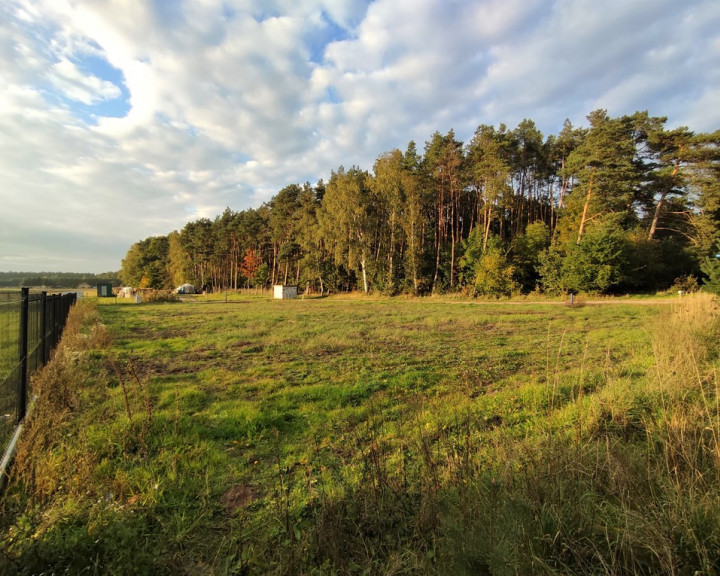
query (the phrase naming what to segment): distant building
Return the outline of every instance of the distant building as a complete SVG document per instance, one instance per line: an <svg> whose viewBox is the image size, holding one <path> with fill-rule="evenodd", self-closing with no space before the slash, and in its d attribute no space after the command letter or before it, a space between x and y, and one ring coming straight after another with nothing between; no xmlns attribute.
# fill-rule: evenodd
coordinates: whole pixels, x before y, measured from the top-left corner
<svg viewBox="0 0 720 576"><path fill-rule="evenodd" d="M296 285L292 286L280 285L274 285L274 299L288 299L297 298L298 294L298 288Z"/></svg>
<svg viewBox="0 0 720 576"><path fill-rule="evenodd" d="M112 283L101 283L97 285L97 298L110 297L114 297Z"/></svg>

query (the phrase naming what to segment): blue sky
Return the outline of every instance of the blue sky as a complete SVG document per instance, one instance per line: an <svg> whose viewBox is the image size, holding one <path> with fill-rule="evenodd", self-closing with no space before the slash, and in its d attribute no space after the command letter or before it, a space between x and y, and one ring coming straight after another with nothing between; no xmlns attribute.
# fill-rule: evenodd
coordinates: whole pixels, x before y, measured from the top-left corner
<svg viewBox="0 0 720 576"><path fill-rule="evenodd" d="M545 135L559 131L565 118L581 126L590 110L605 107L612 116L642 110L668 117L668 126L686 125L696 132L720 129L720 3L715 0L379 0L372 2L348 0L2 0L0 12L0 270L116 271L132 242L183 227L187 221L260 205L286 184L326 179L333 168L355 164L370 170L377 155L416 140L419 149L435 130L453 130L467 142L478 125L506 123L512 128L524 118L534 119Z"/></svg>

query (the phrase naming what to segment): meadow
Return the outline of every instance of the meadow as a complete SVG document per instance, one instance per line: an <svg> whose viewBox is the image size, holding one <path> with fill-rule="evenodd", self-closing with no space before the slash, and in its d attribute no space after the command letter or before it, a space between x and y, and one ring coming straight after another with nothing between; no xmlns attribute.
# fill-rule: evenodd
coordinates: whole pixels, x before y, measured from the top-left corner
<svg viewBox="0 0 720 576"><path fill-rule="evenodd" d="M337 298L277 301L236 294L227 301L199 296L180 303L127 305L86 301L75 307L57 357L33 382L40 398L3 500L0 565L7 573L176 574L714 574L720 571L720 432L717 385L718 309L714 299L700 296L664 306L641 303L601 306L429 299Z"/></svg>

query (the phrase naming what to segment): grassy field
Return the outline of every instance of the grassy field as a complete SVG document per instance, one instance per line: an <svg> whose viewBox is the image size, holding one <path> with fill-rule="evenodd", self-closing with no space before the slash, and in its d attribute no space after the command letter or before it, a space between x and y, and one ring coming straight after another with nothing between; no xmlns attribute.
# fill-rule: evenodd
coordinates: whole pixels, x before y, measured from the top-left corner
<svg viewBox="0 0 720 576"><path fill-rule="evenodd" d="M186 574L613 574L641 573L714 574L720 570L720 461L716 371L718 313L713 299L698 297L671 307L643 303L609 306L387 299L321 299L278 301L246 295L218 301L201 296L182 303L128 305L85 302L74 311L59 356L34 383L41 399L17 459L10 489L3 500L0 565L9 573Z"/></svg>

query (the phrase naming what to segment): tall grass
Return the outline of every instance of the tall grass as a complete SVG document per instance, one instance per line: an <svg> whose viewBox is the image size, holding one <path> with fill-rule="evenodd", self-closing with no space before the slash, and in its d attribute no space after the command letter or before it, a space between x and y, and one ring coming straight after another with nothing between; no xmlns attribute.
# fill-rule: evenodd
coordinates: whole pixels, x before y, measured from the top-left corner
<svg viewBox="0 0 720 576"><path fill-rule="evenodd" d="M547 574L715 574L720 572L720 418L716 361L720 328L717 303L712 297L700 295L687 299L660 317L653 331L654 364L642 383L610 375L595 394L583 395L580 372L575 401L551 410L521 437L497 419L481 418L469 411L446 420L423 413L421 407L413 416L415 423L395 424L392 429L406 432L403 440L383 432L389 428L380 415L353 439L362 471L356 477L346 475L332 497L325 493L313 509L315 539L297 545L310 563L321 560L343 573ZM557 370L549 366L547 382L552 399L557 392ZM561 350L549 350L548 357L560 358ZM298 549L289 557L297 562Z"/></svg>
<svg viewBox="0 0 720 576"><path fill-rule="evenodd" d="M654 329L653 343L655 362L643 385L613 378L596 394L566 408L562 420L570 425L551 424L545 432L540 427L531 439L506 443L494 456L507 465L486 467L487 479L476 475L470 483L474 506L457 506L453 512L454 529L447 543L452 559L450 573L472 573L478 569L495 574L532 573L565 574L718 574L720 570L720 419L717 368L719 321L717 300L699 294L683 301L659 319Z"/></svg>

